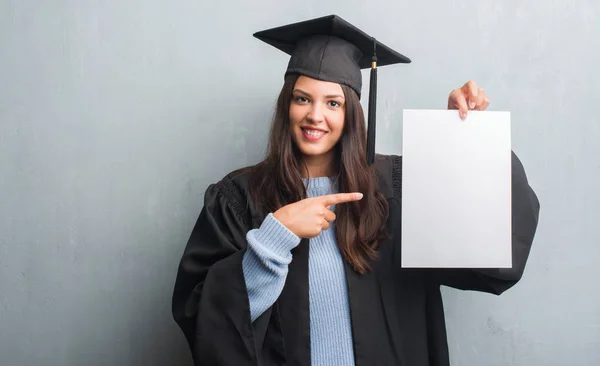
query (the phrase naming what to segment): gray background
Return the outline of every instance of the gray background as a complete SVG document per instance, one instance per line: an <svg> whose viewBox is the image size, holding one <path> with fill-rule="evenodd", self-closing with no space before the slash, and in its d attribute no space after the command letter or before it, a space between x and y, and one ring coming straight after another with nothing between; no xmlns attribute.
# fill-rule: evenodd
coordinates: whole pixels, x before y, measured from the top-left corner
<svg viewBox="0 0 600 366"><path fill-rule="evenodd" d="M307 1L301 2L257 1L125 0L117 2L61 0L52 1L0 0L0 365L190 365L185 340L170 316L170 298L178 261L199 212L205 188L232 169L257 162L263 154L269 120L288 57L252 38L253 31L335 12L412 58L414 64L380 68L378 151L384 153L401 153L402 108L445 108L448 91L471 79L477 80L493 100L490 109L512 111L514 150L519 154L542 204L541 222L527 270L521 283L501 297L444 289L451 357L454 365L600 365L599 229L600 125L597 117L600 94L600 2L589 1L390 1Z"/></svg>

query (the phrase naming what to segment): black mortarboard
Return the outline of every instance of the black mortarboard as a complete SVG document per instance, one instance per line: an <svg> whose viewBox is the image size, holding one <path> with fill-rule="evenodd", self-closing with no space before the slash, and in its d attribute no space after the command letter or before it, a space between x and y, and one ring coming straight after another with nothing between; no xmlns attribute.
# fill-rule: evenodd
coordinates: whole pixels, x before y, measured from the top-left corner
<svg viewBox="0 0 600 366"><path fill-rule="evenodd" d="M360 98L362 86L362 78L361 69L371 68L368 117L367 158L369 165L373 162L375 153L374 149L375 141L376 91L377 65L382 66L399 63L411 63L410 59L386 46L336 15L330 15L319 18L274 28L254 33L255 37L275 47L291 56L287 70L285 74L299 74L308 76L316 79L344 84L355 90Z"/></svg>

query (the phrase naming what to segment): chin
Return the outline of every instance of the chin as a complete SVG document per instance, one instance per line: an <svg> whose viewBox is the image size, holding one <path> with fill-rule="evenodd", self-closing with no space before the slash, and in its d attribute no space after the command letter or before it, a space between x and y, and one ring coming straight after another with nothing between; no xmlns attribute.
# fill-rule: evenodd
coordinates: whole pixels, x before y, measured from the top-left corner
<svg viewBox="0 0 600 366"><path fill-rule="evenodd" d="M298 145L297 144L299 150L302 155L313 158L316 157L324 157L329 155L333 152L333 148L320 147L316 146L306 146L302 144Z"/></svg>

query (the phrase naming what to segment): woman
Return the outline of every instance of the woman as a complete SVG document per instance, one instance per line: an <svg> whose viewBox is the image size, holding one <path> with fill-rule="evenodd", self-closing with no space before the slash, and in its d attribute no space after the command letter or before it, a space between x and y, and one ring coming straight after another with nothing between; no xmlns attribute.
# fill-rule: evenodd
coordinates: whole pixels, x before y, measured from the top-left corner
<svg viewBox="0 0 600 366"><path fill-rule="evenodd" d="M369 56L374 40L334 15L263 32L258 37L291 54L284 85L280 93L270 134L268 154L258 165L231 173L207 189L204 206L181 260L173 297L173 314L189 342L196 365L449 365L440 285L499 294L514 285L521 277L537 225L538 201L528 184L522 165L513 153L513 269L461 270L403 269L400 265L401 157L379 155L371 166L367 158L367 132L359 98L361 93L361 70ZM484 110L490 102L482 91L472 81L450 93L448 108L459 109L463 119L468 109ZM378 59L383 63L406 62L406 58L375 41Z"/></svg>

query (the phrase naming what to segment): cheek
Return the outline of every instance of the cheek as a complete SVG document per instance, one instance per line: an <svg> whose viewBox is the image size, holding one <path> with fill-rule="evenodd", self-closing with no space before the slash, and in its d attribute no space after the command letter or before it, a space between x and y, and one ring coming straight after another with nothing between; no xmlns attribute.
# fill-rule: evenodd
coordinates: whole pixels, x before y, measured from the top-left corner
<svg viewBox="0 0 600 366"><path fill-rule="evenodd" d="M345 116L343 112L335 116L335 118L332 118L331 123L331 129L335 131L336 135L341 135L344 129L345 120Z"/></svg>
<svg viewBox="0 0 600 366"><path fill-rule="evenodd" d="M290 122L293 126L294 125L298 124L303 118L303 114L302 109L297 106L291 105L289 111L289 116Z"/></svg>

